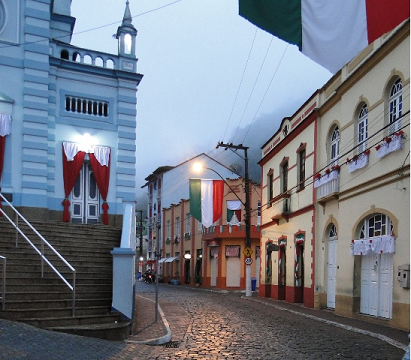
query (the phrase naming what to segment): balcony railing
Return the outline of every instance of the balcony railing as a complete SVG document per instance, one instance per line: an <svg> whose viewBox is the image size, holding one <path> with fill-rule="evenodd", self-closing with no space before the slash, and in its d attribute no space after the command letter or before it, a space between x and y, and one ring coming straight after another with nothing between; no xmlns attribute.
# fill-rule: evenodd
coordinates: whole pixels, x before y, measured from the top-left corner
<svg viewBox="0 0 411 360"><path fill-rule="evenodd" d="M320 199L325 198L329 196L336 195L339 191L339 170L334 170L329 173L324 175L319 178L315 179L314 184L315 189L316 187L317 200Z"/></svg>

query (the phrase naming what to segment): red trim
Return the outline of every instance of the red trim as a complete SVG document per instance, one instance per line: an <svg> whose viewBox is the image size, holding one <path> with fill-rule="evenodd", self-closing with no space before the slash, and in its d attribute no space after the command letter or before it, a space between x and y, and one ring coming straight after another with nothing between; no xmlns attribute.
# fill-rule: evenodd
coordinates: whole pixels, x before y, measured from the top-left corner
<svg viewBox="0 0 411 360"><path fill-rule="evenodd" d="M292 141L297 137L313 122L317 120L317 113L313 112L298 125L295 130L292 131L288 136L284 138L278 146L272 145L271 150L264 155L264 157L257 163L261 166L265 165L269 161L281 150Z"/></svg>

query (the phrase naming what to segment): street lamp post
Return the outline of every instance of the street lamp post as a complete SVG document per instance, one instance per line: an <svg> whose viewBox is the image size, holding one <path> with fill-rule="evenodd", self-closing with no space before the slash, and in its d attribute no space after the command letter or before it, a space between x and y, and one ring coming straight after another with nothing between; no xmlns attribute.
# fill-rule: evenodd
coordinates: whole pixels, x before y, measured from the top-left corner
<svg viewBox="0 0 411 360"><path fill-rule="evenodd" d="M222 147L226 149L243 150L244 152L244 157L243 159L245 163L244 171L245 189L245 201L244 205L245 209L245 232L246 230L245 247L247 248L251 248L250 221L250 201L249 182L248 159L248 155L247 153L248 147L243 146L242 144L238 145L229 144L225 144L222 142L217 143L217 148ZM246 266L246 296L252 296L251 279L251 264L247 263ZM238 155L241 157L240 155L236 153Z"/></svg>

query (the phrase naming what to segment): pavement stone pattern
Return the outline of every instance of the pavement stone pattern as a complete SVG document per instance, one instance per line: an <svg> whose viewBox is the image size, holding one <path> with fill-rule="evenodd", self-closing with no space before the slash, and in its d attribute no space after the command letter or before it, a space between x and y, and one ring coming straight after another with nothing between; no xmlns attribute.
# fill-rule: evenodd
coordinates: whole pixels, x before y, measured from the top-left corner
<svg viewBox="0 0 411 360"><path fill-rule="evenodd" d="M142 283L136 283L136 310L132 336L126 342L115 342L46 331L23 324L0 319L0 358L5 359L74 360L83 359L139 359L143 360L162 359L332 359L401 359L408 343L408 332L402 331L356 319L350 319L337 316L331 311L308 309L298 305L258 297L255 293L251 298L237 292L209 291L203 289L159 284L159 306L165 316L159 316L155 323L155 286ZM171 340L157 346L143 344L144 341L163 338L171 328Z"/></svg>

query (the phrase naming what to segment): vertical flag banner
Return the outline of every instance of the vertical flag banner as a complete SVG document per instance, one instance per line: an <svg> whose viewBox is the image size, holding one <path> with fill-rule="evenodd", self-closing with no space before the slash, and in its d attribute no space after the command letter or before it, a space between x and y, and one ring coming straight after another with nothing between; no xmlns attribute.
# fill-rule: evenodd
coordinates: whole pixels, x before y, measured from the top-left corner
<svg viewBox="0 0 411 360"><path fill-rule="evenodd" d="M372 42L410 17L410 0L361 0L351 1L309 0L239 0L239 14L258 27L287 42L298 46L300 51L308 57L330 71L334 74Z"/></svg>
<svg viewBox="0 0 411 360"><path fill-rule="evenodd" d="M189 182L190 204L190 214L199 221L206 227L209 227L221 217L222 213L224 186L224 180L218 180L190 179Z"/></svg>

